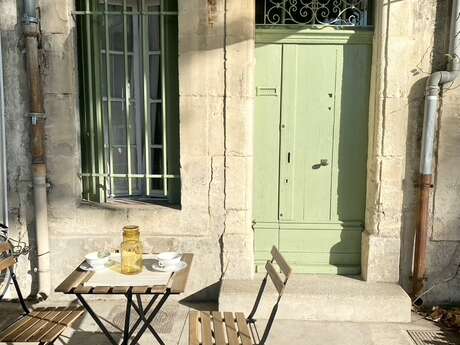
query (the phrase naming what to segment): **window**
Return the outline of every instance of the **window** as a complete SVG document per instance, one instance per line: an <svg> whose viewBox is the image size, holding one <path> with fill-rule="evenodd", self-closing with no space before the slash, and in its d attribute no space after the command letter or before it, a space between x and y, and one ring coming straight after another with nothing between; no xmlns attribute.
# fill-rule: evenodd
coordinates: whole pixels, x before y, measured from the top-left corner
<svg viewBox="0 0 460 345"><path fill-rule="evenodd" d="M263 25L306 25L349 26L358 26L363 27L371 25L369 11L370 7L369 0L256 0L256 23Z"/></svg>
<svg viewBox="0 0 460 345"><path fill-rule="evenodd" d="M81 115L82 169L83 199L101 202L117 198L127 198L143 200L166 200L172 203L179 202L180 181L179 174L178 68L177 0L83 0L77 2L76 14L78 31Z"/></svg>

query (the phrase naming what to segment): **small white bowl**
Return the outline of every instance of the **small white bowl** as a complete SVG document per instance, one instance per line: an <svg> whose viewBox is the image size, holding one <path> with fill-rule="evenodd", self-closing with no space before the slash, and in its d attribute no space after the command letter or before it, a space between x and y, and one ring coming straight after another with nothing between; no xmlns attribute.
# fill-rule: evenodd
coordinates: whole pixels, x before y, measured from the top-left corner
<svg viewBox="0 0 460 345"><path fill-rule="evenodd" d="M100 252L91 252L85 256L86 261L91 267L95 268L99 268L105 266L108 262L110 258L110 253Z"/></svg>
<svg viewBox="0 0 460 345"><path fill-rule="evenodd" d="M175 265L179 263L181 259L181 254L176 252L164 252L157 255L156 258L160 266L170 266Z"/></svg>

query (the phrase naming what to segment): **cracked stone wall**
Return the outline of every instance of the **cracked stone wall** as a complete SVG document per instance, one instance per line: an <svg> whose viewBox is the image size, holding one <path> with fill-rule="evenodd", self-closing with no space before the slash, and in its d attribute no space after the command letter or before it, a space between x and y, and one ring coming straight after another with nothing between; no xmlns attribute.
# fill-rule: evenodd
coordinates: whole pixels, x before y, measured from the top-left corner
<svg viewBox="0 0 460 345"><path fill-rule="evenodd" d="M46 138L48 177L51 187L49 191L49 228L51 248L52 286L56 286L80 261L86 252L102 248L119 248L123 225L134 223L141 227L145 249L155 251L175 250L196 253L188 289L190 294L211 285L223 277L252 278L253 251L250 208L251 186L251 120L254 102L253 85L254 53L253 1L195 0L179 1L180 134L181 152L181 209L160 206L124 207L85 204L81 202L80 169L79 124L75 23L71 15L75 3L70 0L40 0L42 40L41 60L46 114ZM28 92L20 21L21 1L8 0L0 2L0 19L4 53L8 150L9 202L12 237L25 239L34 250L33 227L33 207L31 200L29 140L30 125L24 115L28 108ZM19 275L26 293L34 292L34 263L23 257L19 266Z"/></svg>
<svg viewBox="0 0 460 345"><path fill-rule="evenodd" d="M222 277L252 278L253 249L251 224L252 164L252 117L254 109L254 0L179 0L180 66L180 119L182 206L180 210L161 206L125 207L93 206L81 203L78 92L75 41L75 24L70 12L73 8L73 0L40 0L42 34L42 51L41 56L47 123L48 176L51 187L49 194L49 219L54 287L80 260L85 252L103 247L119 247L122 225L133 223L141 225L146 248L157 251L174 249L196 253L189 293L211 285ZM410 290L415 222L417 210L417 182L425 80L431 71L444 69L446 64L449 0L384 0L376 2L373 73L371 89L366 230L363 236L363 278L369 281L400 282L406 290ZM31 262L21 257L18 273L27 292L34 290L34 247L29 144L30 124L24 116L28 108L28 95L20 21L21 1L3 0L0 4L0 27L3 43L7 125L9 199L11 234L31 244ZM428 287L435 286L425 298L430 303L459 300L459 279L455 276L459 262L460 222L460 171L459 139L460 88L455 84L445 88L439 123L436 176L432 207L433 223L430 229Z"/></svg>
<svg viewBox="0 0 460 345"><path fill-rule="evenodd" d="M418 199L418 172L423 114L424 88L426 79L431 72L446 69L450 15L450 1L436 0L414 0L410 1L383 1L376 4L376 12L373 75L370 112L370 145L369 150L366 230L363 236L363 277L370 281L400 282L406 291L410 291L413 260L414 234L416 223ZM460 262L460 252L458 248L460 237L460 178L459 133L460 91L449 85L443 91L443 100L440 112L436 153L437 161L431 211L433 221L429 232L428 257L428 275L427 288L437 285L423 298L428 304L460 301L459 289L460 277L454 277Z"/></svg>

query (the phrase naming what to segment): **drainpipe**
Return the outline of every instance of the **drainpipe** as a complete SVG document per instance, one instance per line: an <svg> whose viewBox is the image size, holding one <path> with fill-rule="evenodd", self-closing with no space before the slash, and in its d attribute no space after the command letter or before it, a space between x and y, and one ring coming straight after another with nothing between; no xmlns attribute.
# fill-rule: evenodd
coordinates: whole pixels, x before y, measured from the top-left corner
<svg viewBox="0 0 460 345"><path fill-rule="evenodd" d="M439 101L439 97L442 85L452 82L460 76L460 39L459 35L460 29L460 0L453 0L452 5L452 10L449 53L452 59L448 71L441 71L435 72L428 78L426 86L423 131L421 148L419 212L417 222L415 245L414 270L413 274L412 297L416 299L422 293L426 276L426 255L428 232L430 191L433 186L433 165L434 147Z"/></svg>
<svg viewBox="0 0 460 345"><path fill-rule="evenodd" d="M33 183L33 191L37 257L37 266L36 270L38 275L38 293L46 298L50 292L50 261L48 227L47 212L47 195L45 153L45 116L43 96L40 73L38 50L39 30L36 1L34 0L24 0L23 28L26 51L27 76L29 80L30 102L30 115L32 128L31 133L32 171Z"/></svg>

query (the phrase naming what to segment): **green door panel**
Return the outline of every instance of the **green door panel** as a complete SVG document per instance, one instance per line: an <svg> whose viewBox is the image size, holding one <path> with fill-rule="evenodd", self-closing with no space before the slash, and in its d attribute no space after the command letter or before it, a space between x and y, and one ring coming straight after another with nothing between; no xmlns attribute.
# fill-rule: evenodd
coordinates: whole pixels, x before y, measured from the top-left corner
<svg viewBox="0 0 460 345"><path fill-rule="evenodd" d="M330 219L331 171L331 165L320 166L321 159L326 159L331 163L333 152L334 104L337 51L338 46L321 45L317 46L305 45L284 45L283 56L283 88L281 153L280 182L280 220L313 221Z"/></svg>
<svg viewBox="0 0 460 345"><path fill-rule="evenodd" d="M297 273L360 274L361 236L364 228L369 89L370 85L371 47L369 35L365 37L356 32L345 39L335 41L326 37L322 44L317 33L313 43L306 39L303 44L300 36L293 42L287 35L282 39L275 35L275 43L269 43L268 35L263 35L263 44L256 44L256 109L254 125L254 223L256 271L262 270L266 260L270 258L270 247L276 244Z"/></svg>
<svg viewBox="0 0 460 345"><path fill-rule="evenodd" d="M268 222L278 220L278 193L279 159L279 133L281 90L281 71L282 47L279 45L265 45L256 47L256 58L258 66L256 76L257 93L256 102L256 108L254 124L256 130L254 134L254 170L258 172L254 177L253 214L254 220Z"/></svg>
<svg viewBox="0 0 460 345"><path fill-rule="evenodd" d="M346 45L341 47L339 63L337 70L337 79L341 82L337 84L336 105L336 123L334 132L334 148L335 156L334 160L333 185L331 199L332 210L331 214L333 219L345 221L364 221L366 188L366 174L368 131L368 110L371 60L372 54L370 45Z"/></svg>
<svg viewBox="0 0 460 345"><path fill-rule="evenodd" d="M279 246L279 227L278 223L257 223L254 225L255 237L255 253L270 253L272 246L274 245Z"/></svg>
<svg viewBox="0 0 460 345"><path fill-rule="evenodd" d="M281 251L285 252L290 251L296 251L310 253L314 252L325 253L359 253L361 245L361 231L348 231L326 230L317 231L313 230L288 230L280 230L279 246Z"/></svg>

